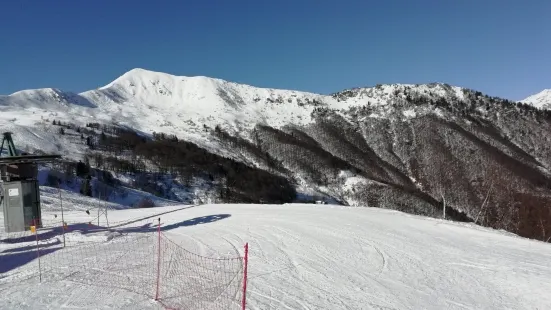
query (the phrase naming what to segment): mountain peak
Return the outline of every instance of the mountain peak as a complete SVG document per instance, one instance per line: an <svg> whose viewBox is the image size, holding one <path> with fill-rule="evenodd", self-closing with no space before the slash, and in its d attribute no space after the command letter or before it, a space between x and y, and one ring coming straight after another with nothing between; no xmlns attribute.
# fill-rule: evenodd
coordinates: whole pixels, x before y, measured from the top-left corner
<svg viewBox="0 0 551 310"><path fill-rule="evenodd" d="M124 87L133 87L138 85L145 86L161 84L168 85L175 85L181 81L194 81L197 83L210 83L215 82L226 83L228 82L220 79L203 76L179 76L163 72L150 70L141 68L135 68L128 71L110 83L104 86L99 88L101 90L110 88L117 85Z"/></svg>
<svg viewBox="0 0 551 310"><path fill-rule="evenodd" d="M551 111L551 89L546 89L536 94L532 95L521 101L521 102L532 105L533 106L539 109L550 109Z"/></svg>
<svg viewBox="0 0 551 310"><path fill-rule="evenodd" d="M141 68L135 68L126 72L119 77L114 80L110 83L98 89L107 89L112 87L116 85L121 85L130 86L138 84L142 84L147 81L157 81L160 79L173 79L177 77L167 73L153 71Z"/></svg>
<svg viewBox="0 0 551 310"><path fill-rule="evenodd" d="M21 108L28 108L32 107L52 110L62 106L69 107L73 106L96 107L93 103L79 95L71 92L65 92L56 88L42 88L40 89L31 89L18 91L8 96L0 96L1 101L0 105L9 105Z"/></svg>
<svg viewBox="0 0 551 310"><path fill-rule="evenodd" d="M28 96L47 95L52 95L62 93L62 91L58 89L54 88L39 88L37 89L30 89L18 91L11 94L9 95L12 96Z"/></svg>

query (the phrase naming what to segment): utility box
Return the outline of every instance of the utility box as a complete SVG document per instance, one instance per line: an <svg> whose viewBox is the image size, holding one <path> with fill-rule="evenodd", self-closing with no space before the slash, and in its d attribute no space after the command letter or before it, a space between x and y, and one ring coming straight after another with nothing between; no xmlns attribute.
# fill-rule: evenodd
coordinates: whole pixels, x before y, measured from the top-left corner
<svg viewBox="0 0 551 310"><path fill-rule="evenodd" d="M5 231L9 233L30 230L30 226L34 225L40 228L41 224L40 195L39 194L39 186L37 180L26 181L4 182L1 184L4 198L3 203L4 223Z"/></svg>
<svg viewBox="0 0 551 310"><path fill-rule="evenodd" d="M62 157L59 155L33 155L25 154L19 155L12 140L10 132L5 132L0 147L0 198L4 219L5 232L19 232L29 230L31 226L42 227L41 219L40 198L38 179L38 164L53 161ZM8 152L7 156L2 157L5 144Z"/></svg>

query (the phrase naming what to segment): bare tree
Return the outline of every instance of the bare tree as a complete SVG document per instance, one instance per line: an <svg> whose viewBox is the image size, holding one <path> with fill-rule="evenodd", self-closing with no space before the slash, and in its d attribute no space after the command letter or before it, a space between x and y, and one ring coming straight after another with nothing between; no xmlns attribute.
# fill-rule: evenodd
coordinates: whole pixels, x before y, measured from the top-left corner
<svg viewBox="0 0 551 310"><path fill-rule="evenodd" d="M492 191L493 187L493 180L492 180L484 199L482 203L479 211L475 219L474 223L477 225L481 215L486 209L487 204L488 206L488 200ZM482 226L483 224L484 214L482 219L481 217Z"/></svg>

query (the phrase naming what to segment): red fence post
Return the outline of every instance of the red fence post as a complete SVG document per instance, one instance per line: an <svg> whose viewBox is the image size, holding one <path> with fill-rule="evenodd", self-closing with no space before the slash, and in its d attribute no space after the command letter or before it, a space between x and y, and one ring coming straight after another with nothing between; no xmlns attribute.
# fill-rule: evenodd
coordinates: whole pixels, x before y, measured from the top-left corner
<svg viewBox="0 0 551 310"><path fill-rule="evenodd" d="M159 297L159 289L160 277L161 257L161 235L160 222L160 218L158 218L158 230L157 228L158 234L158 249L157 268L157 272L156 289L155 300L158 301Z"/></svg>
<svg viewBox="0 0 551 310"><path fill-rule="evenodd" d="M246 299L247 281L248 261L248 243L246 243L245 246L244 265L244 269L243 286L242 308L242 310L245 310L246 308Z"/></svg>

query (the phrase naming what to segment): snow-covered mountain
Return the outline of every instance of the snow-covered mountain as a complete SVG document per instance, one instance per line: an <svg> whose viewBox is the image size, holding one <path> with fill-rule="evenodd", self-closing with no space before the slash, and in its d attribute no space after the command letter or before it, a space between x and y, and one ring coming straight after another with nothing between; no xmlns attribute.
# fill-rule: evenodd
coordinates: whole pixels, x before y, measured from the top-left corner
<svg viewBox="0 0 551 310"><path fill-rule="evenodd" d="M551 110L551 89L546 89L536 94L532 95L521 101L522 102L528 104L530 104L537 108Z"/></svg>
<svg viewBox="0 0 551 310"><path fill-rule="evenodd" d="M527 236L541 238L551 234L551 193L551 111L504 99L487 96L477 91L438 83L414 85L396 84L350 89L329 95L255 87L207 77L182 77L135 68L105 86L78 94L52 89L28 90L0 98L0 130L14 132L17 146L26 150L61 153L68 158L79 159L91 148L88 144L89 131L60 134L60 130L52 121L84 126L91 123L109 124L131 129L141 134L164 133L195 144L209 152L287 179L295 185L300 194L321 196L349 205L385 207L430 216L442 216L444 204L449 218L475 221L480 224L508 230ZM195 163L203 154L187 144L179 156L188 156L182 164L175 158L164 161L160 171L185 171L184 163L195 168L197 172L216 163ZM235 180L246 175L239 169L229 174L226 168L210 171L206 178L216 179L215 174L226 180L231 174L234 179L227 187L235 186ZM134 142L123 141L109 156L119 156L123 150L135 152ZM177 149L155 149L168 159ZM141 157L157 158L143 150L131 160ZM251 182L266 179L265 175L251 177ZM550 219L544 223L536 219L544 217ZM248 187L241 183L240 194Z"/></svg>
<svg viewBox="0 0 551 310"><path fill-rule="evenodd" d="M385 85L377 87L352 90L357 96L342 99L338 96L329 96L303 92L261 88L205 77L183 77L140 69L133 69L105 86L78 94L67 92L52 88L20 91L7 96L0 97L0 108L2 112L2 118L13 126L21 125L28 126L30 121L35 123L41 118L55 118L82 124L92 121L103 123L114 123L146 132L162 132L205 144L212 140L203 134L205 125L212 128L218 125L232 132L241 132L258 124L268 125L277 128L287 125L305 125L314 122L313 111L316 107L343 110L360 106L385 106L400 92L407 88L433 97L448 96L463 98L462 88L439 85Z"/></svg>

